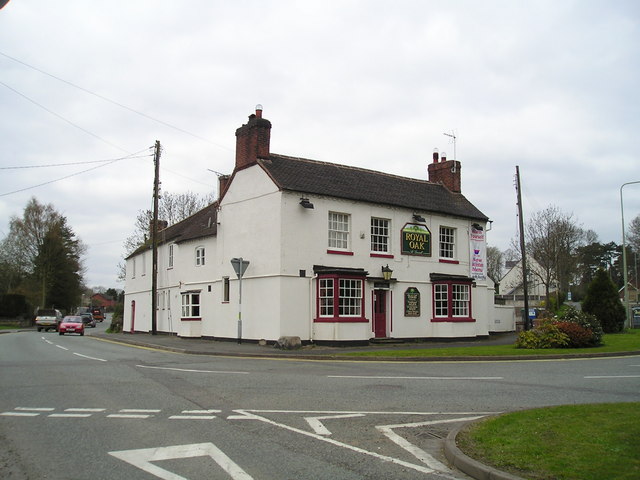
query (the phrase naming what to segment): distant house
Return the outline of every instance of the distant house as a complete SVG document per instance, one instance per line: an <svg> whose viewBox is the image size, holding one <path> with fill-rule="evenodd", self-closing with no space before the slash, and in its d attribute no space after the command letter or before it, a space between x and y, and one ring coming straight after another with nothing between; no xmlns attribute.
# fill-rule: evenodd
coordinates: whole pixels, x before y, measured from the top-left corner
<svg viewBox="0 0 640 480"><path fill-rule="evenodd" d="M627 282L627 286L629 303L632 305L640 303L639 298L639 291L638 287L631 282ZM620 299L624 302L625 298L625 290L622 286L619 290Z"/></svg>
<svg viewBox="0 0 640 480"><path fill-rule="evenodd" d="M516 327L512 310L494 306L494 284L486 275L486 216L461 194L461 163L435 153L427 168L429 179L414 179L343 165L275 154L270 151L271 122L263 118L259 108L236 133L236 162L232 175L220 177L219 200L190 217L159 232L156 330L186 337L277 340L280 336L299 336L303 341L326 342L367 341L372 338L443 338L484 336L495 330L512 330ZM124 331L151 331L151 247L145 244L126 259ZM242 279L241 307L239 300L239 281L230 260L242 258L249 263Z"/></svg>
<svg viewBox="0 0 640 480"><path fill-rule="evenodd" d="M520 311L524 306L524 293L522 267L522 261L515 261L507 264L508 271L499 282L501 294L496 295L496 301L502 305L513 307L517 318L520 318ZM540 280L540 275L534 274L537 270L542 274L542 269L538 263L532 258L527 257L527 265L529 273L528 278L528 304L530 309L543 306L546 301L546 295L545 286ZM549 294L554 294L557 290L551 285Z"/></svg>
<svg viewBox="0 0 640 480"><path fill-rule="evenodd" d="M109 296L99 293L97 293L91 296L91 305L110 309L114 307L116 303L116 300Z"/></svg>

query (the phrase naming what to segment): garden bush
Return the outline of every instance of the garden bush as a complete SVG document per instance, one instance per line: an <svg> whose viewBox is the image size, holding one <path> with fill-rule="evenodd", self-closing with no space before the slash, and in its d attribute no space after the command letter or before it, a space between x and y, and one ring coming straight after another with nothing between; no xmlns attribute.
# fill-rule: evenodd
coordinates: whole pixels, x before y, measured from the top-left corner
<svg viewBox="0 0 640 480"><path fill-rule="evenodd" d="M530 330L521 332L518 337L515 344L516 348L532 349L561 348L568 346L570 341L569 336L565 333L551 320L544 320L537 328Z"/></svg>
<svg viewBox="0 0 640 480"><path fill-rule="evenodd" d="M596 346L602 344L603 330L599 321L595 316L579 311L571 306L562 310L558 317L543 317L536 328L520 333L515 344L516 348L538 349L553 348L580 348Z"/></svg>
<svg viewBox="0 0 640 480"><path fill-rule="evenodd" d="M572 348L579 348L592 346L593 338L594 336L592 331L583 327L577 323L565 321L555 322L555 324L561 332L567 335L568 339L568 343L565 347Z"/></svg>
<svg viewBox="0 0 640 480"><path fill-rule="evenodd" d="M600 321L594 315L580 311L579 311L572 307L568 307L561 312L558 317L558 320L562 322L569 322L577 324L591 332L592 338L588 344L580 346L597 346L602 344L602 340L604 333Z"/></svg>

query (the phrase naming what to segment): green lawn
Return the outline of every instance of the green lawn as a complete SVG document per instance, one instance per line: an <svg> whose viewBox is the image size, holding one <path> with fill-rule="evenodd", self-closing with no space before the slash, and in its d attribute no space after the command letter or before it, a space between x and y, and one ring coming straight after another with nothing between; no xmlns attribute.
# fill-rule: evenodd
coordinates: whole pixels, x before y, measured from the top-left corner
<svg viewBox="0 0 640 480"><path fill-rule="evenodd" d="M484 345L465 347L459 347L429 348L427 343L421 348L403 348L375 351L357 352L340 354L340 356L367 357L434 357L461 356L465 357L486 356L494 357L509 356L551 355L564 354L593 353L610 353L632 351L640 351L640 329L635 329L616 334L604 334L604 345L590 348L558 349L519 349L512 345Z"/></svg>
<svg viewBox="0 0 640 480"><path fill-rule="evenodd" d="M466 454L484 463L532 480L635 480L640 478L640 402L632 403L564 406L530 410L505 414L472 424L457 436L458 447Z"/></svg>

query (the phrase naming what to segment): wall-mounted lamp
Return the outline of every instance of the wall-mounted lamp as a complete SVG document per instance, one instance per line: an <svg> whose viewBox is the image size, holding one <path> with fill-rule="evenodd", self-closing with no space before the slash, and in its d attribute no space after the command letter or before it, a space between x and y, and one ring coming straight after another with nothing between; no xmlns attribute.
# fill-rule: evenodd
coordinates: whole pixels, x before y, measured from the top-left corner
<svg viewBox="0 0 640 480"><path fill-rule="evenodd" d="M474 223L473 222L472 227L476 229L477 230L482 231L485 229L482 226L477 223Z"/></svg>
<svg viewBox="0 0 640 480"><path fill-rule="evenodd" d="M301 198L299 203L303 208L310 209L314 209L314 207L313 203L310 202L308 198Z"/></svg>
<svg viewBox="0 0 640 480"><path fill-rule="evenodd" d="M386 281L392 280L391 279L393 271L393 270L389 268L388 263L386 266L382 267L382 271L383 279Z"/></svg>
<svg viewBox="0 0 640 480"><path fill-rule="evenodd" d="M413 220L419 222L424 222L426 221L425 218L418 214L414 213L413 216Z"/></svg>

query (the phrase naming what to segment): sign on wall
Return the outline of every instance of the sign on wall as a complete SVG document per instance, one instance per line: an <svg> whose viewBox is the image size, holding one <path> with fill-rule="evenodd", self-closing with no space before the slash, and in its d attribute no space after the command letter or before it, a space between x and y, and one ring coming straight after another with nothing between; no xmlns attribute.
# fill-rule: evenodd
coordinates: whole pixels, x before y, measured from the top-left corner
<svg viewBox="0 0 640 480"><path fill-rule="evenodd" d="M404 317L420 317L420 293L418 289L414 287L408 287L404 294Z"/></svg>
<svg viewBox="0 0 640 480"><path fill-rule="evenodd" d="M425 225L415 224L406 224L402 230L401 236L402 240L402 248L401 253L410 255L431 256L431 234L429 230Z"/></svg>
<svg viewBox="0 0 640 480"><path fill-rule="evenodd" d="M478 228L472 224L470 234L470 255L471 253L470 263L471 267L470 276L476 280L480 280L482 281L486 280L487 273L486 256L486 250L485 233L482 227L478 226Z"/></svg>

